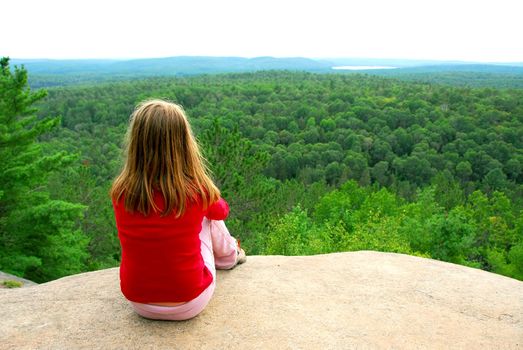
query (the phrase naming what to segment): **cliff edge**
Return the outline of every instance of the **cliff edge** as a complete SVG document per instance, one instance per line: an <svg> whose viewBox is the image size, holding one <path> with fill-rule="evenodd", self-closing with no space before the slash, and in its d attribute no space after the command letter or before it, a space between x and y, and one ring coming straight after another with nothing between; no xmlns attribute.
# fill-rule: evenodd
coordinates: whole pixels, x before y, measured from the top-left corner
<svg viewBox="0 0 523 350"><path fill-rule="evenodd" d="M523 282L480 270L434 260L400 254L363 251L311 256L249 256L247 262L233 270L219 272L215 295L203 313L191 320L179 322L147 320L134 313L120 292L117 268L75 275L27 288L0 290L0 349L18 348L159 349L268 349L435 348L440 349L523 348Z"/></svg>

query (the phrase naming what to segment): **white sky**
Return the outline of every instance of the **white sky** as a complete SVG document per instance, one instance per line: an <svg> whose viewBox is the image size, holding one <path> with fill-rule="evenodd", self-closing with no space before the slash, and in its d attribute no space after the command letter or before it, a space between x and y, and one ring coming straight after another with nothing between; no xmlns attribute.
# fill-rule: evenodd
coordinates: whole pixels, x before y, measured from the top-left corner
<svg viewBox="0 0 523 350"><path fill-rule="evenodd" d="M317 0L313 1L271 0L144 0L140 1L88 0L7 0L0 7L2 14L0 24L0 55L15 58L131 58L176 56L181 55L307 57L347 57L392 58L523 62L523 0L367 0L351 1Z"/></svg>

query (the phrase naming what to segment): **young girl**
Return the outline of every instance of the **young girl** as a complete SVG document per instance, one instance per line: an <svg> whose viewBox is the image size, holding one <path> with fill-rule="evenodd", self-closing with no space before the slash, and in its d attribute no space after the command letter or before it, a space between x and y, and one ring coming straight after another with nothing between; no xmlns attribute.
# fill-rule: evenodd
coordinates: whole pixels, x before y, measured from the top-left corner
<svg viewBox="0 0 523 350"><path fill-rule="evenodd" d="M127 139L127 155L124 168L113 184L111 193L117 228L122 250L120 270L120 283L122 292L137 313L149 319L180 320L192 318L201 312L212 297L216 283L216 269L229 269L245 261L245 254L237 242L229 233L223 221L228 216L229 207L210 177L186 116L182 108L176 104L160 100L149 100L140 104L131 115Z"/></svg>

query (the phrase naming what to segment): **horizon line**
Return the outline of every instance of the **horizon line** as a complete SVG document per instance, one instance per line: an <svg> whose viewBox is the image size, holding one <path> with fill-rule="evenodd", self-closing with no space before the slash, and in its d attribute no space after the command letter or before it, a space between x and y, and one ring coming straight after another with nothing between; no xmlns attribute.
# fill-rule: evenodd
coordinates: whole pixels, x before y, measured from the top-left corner
<svg viewBox="0 0 523 350"><path fill-rule="evenodd" d="M345 59L358 60L377 60L400 61L442 62L453 63L476 64L523 64L523 61L510 61L474 60L452 59L419 58L373 57L351 56L325 56L321 57L303 56L274 56L270 55L250 56L218 55L184 55L162 56L138 57L78 57L60 58L38 57L31 58L25 57L11 57L8 55L0 55L3 57L9 57L10 60L28 60L35 61L39 60L44 61L75 61L96 60L100 61L104 60L109 61L128 61L154 59L164 59L181 57L194 58L237 58L252 59L261 58L292 59L301 58L315 60Z"/></svg>

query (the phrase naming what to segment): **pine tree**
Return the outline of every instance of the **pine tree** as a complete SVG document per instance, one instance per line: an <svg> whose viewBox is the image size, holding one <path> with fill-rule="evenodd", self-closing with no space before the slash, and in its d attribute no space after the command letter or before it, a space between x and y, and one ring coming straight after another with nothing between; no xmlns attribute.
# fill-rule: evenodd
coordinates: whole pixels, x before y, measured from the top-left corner
<svg viewBox="0 0 523 350"><path fill-rule="evenodd" d="M8 58L1 58L0 63L0 270L16 274L35 281L40 282L83 271L87 240L83 234L77 227L85 209L82 205L70 203L51 197L46 189L47 180L50 172L59 170L70 164L74 157L63 152L44 154L42 144L38 142L38 138L59 125L60 118L37 118L33 104L46 96L46 91L30 92L27 80L27 72L23 66L10 69Z"/></svg>

